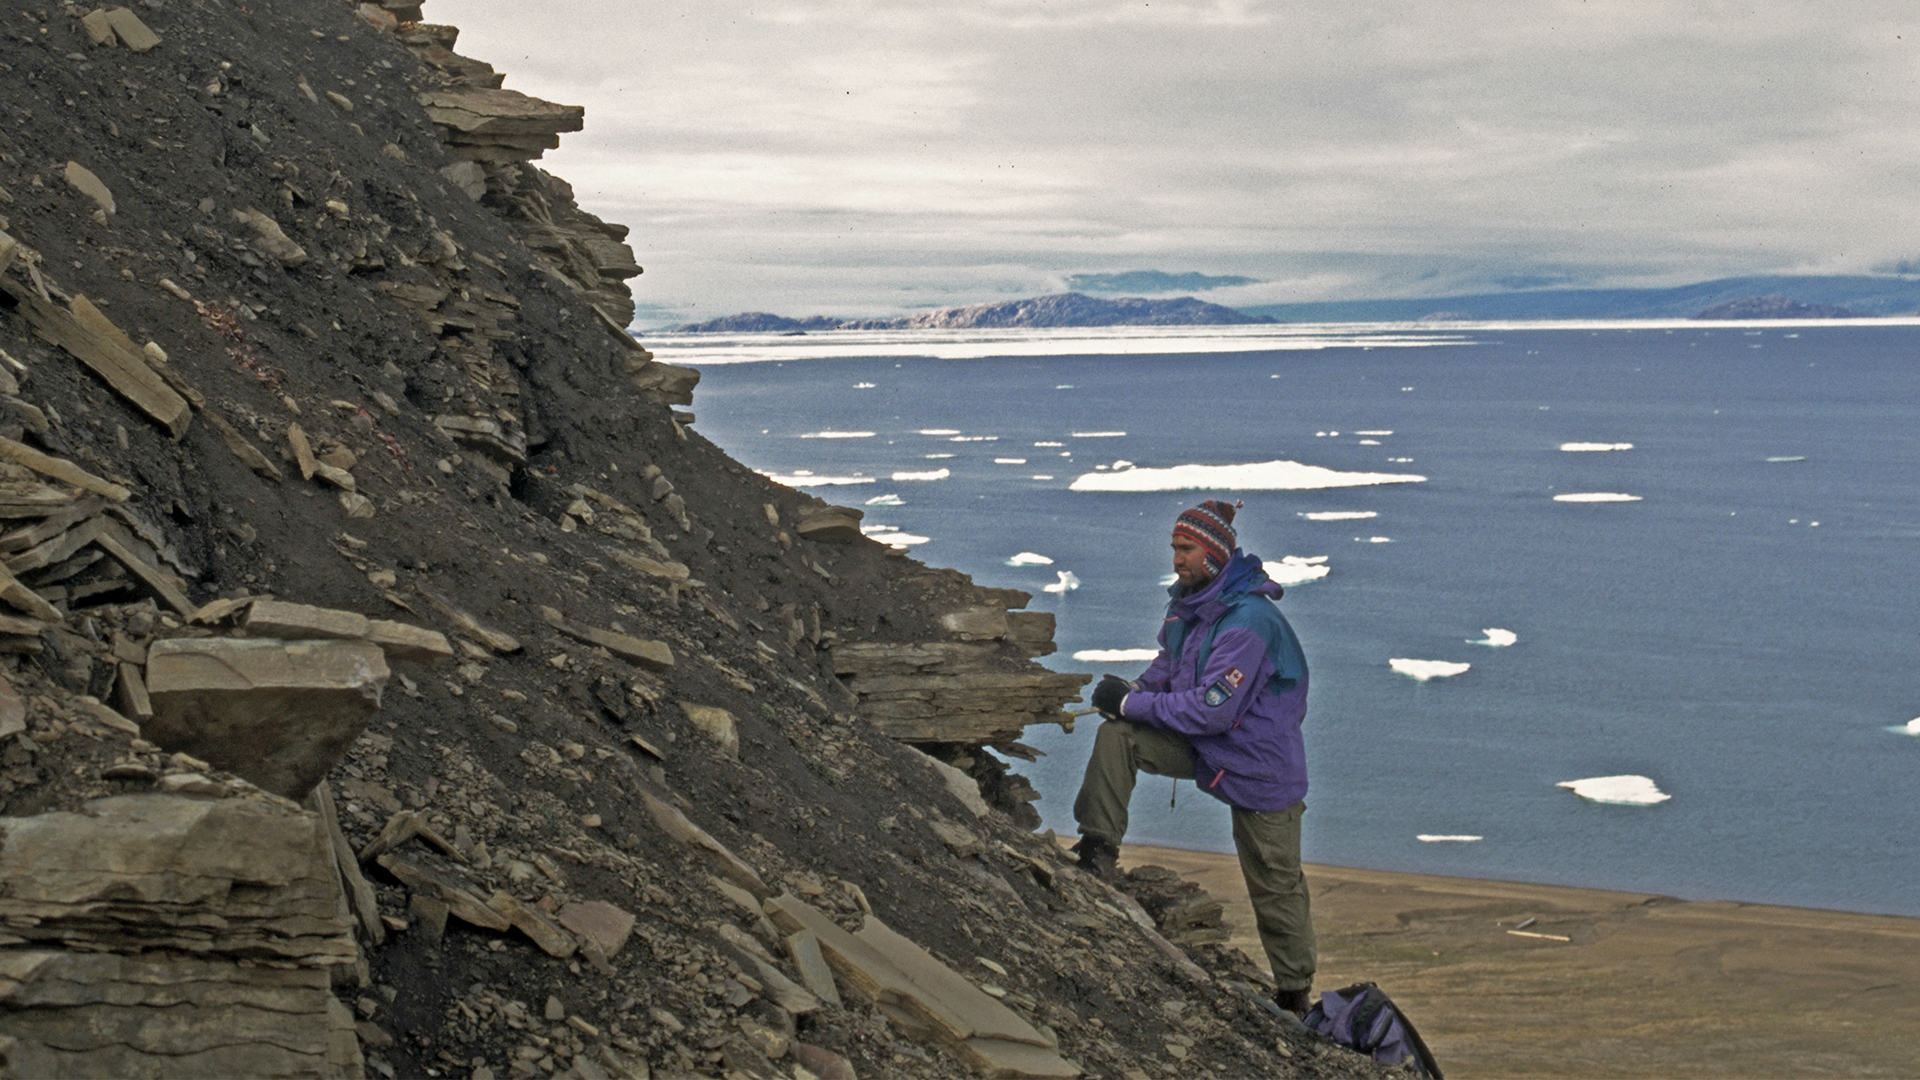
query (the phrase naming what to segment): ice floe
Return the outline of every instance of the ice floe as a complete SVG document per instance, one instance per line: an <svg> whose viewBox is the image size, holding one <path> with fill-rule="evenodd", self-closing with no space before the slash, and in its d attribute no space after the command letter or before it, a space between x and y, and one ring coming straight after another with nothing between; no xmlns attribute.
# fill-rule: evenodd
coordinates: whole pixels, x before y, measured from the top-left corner
<svg viewBox="0 0 1920 1080"><path fill-rule="evenodd" d="M1559 450L1566 452L1600 452L1629 450L1635 448L1633 443L1568 442L1560 445Z"/></svg>
<svg viewBox="0 0 1920 1080"><path fill-rule="evenodd" d="M1363 537L1354 537L1356 542L1362 542L1378 544L1391 543L1393 542L1391 538L1382 536Z"/></svg>
<svg viewBox="0 0 1920 1080"><path fill-rule="evenodd" d="M1617 775L1560 782L1554 786L1571 789L1578 797L1601 803L1620 805L1650 805L1669 800L1671 796L1660 791L1652 779L1639 775Z"/></svg>
<svg viewBox="0 0 1920 1080"><path fill-rule="evenodd" d="M1382 444L1378 440L1372 439L1360 439L1357 445L1370 446L1377 446Z"/></svg>
<svg viewBox="0 0 1920 1080"><path fill-rule="evenodd" d="M1035 448L1060 448L1066 444L1055 441L1040 441L1032 444Z"/></svg>
<svg viewBox="0 0 1920 1080"><path fill-rule="evenodd" d="M1570 493L1554 495L1553 501L1573 503L1605 503L1643 501L1641 496L1620 493L1594 492L1592 493Z"/></svg>
<svg viewBox="0 0 1920 1080"><path fill-rule="evenodd" d="M949 438L947 441L954 442L975 442L998 441L1000 436L974 436L956 435Z"/></svg>
<svg viewBox="0 0 1920 1080"><path fill-rule="evenodd" d="M905 505L903 500L896 494L889 493L871 498L865 501L865 505L872 506L900 506Z"/></svg>
<svg viewBox="0 0 1920 1080"><path fill-rule="evenodd" d="M1272 582L1284 586L1302 584L1324 578L1330 573L1327 556L1311 557L1286 556L1277 562L1266 562L1263 566Z"/></svg>
<svg viewBox="0 0 1920 1080"><path fill-rule="evenodd" d="M1337 521L1371 519L1378 516L1377 512L1369 511L1321 511L1319 512L1299 512L1297 516L1313 521Z"/></svg>
<svg viewBox="0 0 1920 1080"><path fill-rule="evenodd" d="M1005 565L1012 566L1041 566L1052 565L1054 560L1041 554L1023 551L1014 555L1005 561Z"/></svg>
<svg viewBox="0 0 1920 1080"><path fill-rule="evenodd" d="M1076 431L1070 434L1076 438L1105 438L1124 437L1128 433L1124 431L1100 431L1080 432Z"/></svg>
<svg viewBox="0 0 1920 1080"><path fill-rule="evenodd" d="M993 458L994 464L1004 464L1011 465L1026 464L1028 459L1022 458Z"/></svg>
<svg viewBox="0 0 1920 1080"><path fill-rule="evenodd" d="M1806 456L1771 456L1764 459L1768 463L1785 463L1802 462L1806 460Z"/></svg>
<svg viewBox="0 0 1920 1080"><path fill-rule="evenodd" d="M937 470L925 471L897 471L891 474L891 479L898 482L911 481L935 481L947 479L951 474L949 469L942 468Z"/></svg>
<svg viewBox="0 0 1920 1080"><path fill-rule="evenodd" d="M1517 643L1517 634L1509 630L1497 628L1485 628L1482 633L1486 635L1484 639L1468 641L1469 643L1493 647L1505 647Z"/></svg>
<svg viewBox="0 0 1920 1080"><path fill-rule="evenodd" d="M1475 842L1483 840L1483 836L1475 835L1449 834L1417 834L1416 839L1421 842L1429 843L1452 842Z"/></svg>
<svg viewBox="0 0 1920 1080"><path fill-rule="evenodd" d="M922 455L923 459L930 460L941 460L954 458L956 455L952 453L931 453Z"/></svg>
<svg viewBox="0 0 1920 1080"><path fill-rule="evenodd" d="M802 434L798 437L805 439L845 439L870 438L874 436L876 432L868 431L845 431L827 430Z"/></svg>
<svg viewBox="0 0 1920 1080"><path fill-rule="evenodd" d="M1920 717L1910 721L1906 725L1893 727L1888 730L1906 734L1911 736L1920 737Z"/></svg>
<svg viewBox="0 0 1920 1080"><path fill-rule="evenodd" d="M1050 481L1056 478L1052 475L1035 475L1030 478L1035 481Z"/></svg>
<svg viewBox="0 0 1920 1080"><path fill-rule="evenodd" d="M853 385L853 389L868 389L875 388L876 384L869 382L861 382Z"/></svg>
<svg viewBox="0 0 1920 1080"><path fill-rule="evenodd" d="M919 429L915 433L926 436L951 436L960 434L959 429Z"/></svg>
<svg viewBox="0 0 1920 1080"><path fill-rule="evenodd" d="M1150 662L1158 656L1158 649L1093 649L1077 651L1071 655L1077 661L1097 663L1115 663Z"/></svg>
<svg viewBox="0 0 1920 1080"><path fill-rule="evenodd" d="M1057 582L1042 587L1042 591L1054 594L1062 594L1079 588L1081 583L1077 576L1070 571L1057 571Z"/></svg>
<svg viewBox="0 0 1920 1080"><path fill-rule="evenodd" d="M1347 472L1285 460L1231 465L1182 465L1164 468L1133 468L1117 472L1091 472L1080 475L1069 485L1070 490L1142 492L1197 489L1214 490L1305 490L1400 483L1425 482L1425 475Z"/></svg>
<svg viewBox="0 0 1920 1080"><path fill-rule="evenodd" d="M866 484L876 482L874 477L848 476L829 476L817 475L809 471L802 470L789 474L762 473L775 482L789 487L836 486Z"/></svg>
<svg viewBox="0 0 1920 1080"><path fill-rule="evenodd" d="M1395 672L1422 682L1435 678L1456 676L1469 670L1471 664L1434 660L1427 660L1400 658L1394 658L1389 661L1390 668Z"/></svg>
<svg viewBox="0 0 1920 1080"><path fill-rule="evenodd" d="M903 548L929 542L931 538L904 532L896 526L879 524L861 526L862 534L895 547Z"/></svg>
<svg viewBox="0 0 1920 1080"><path fill-rule="evenodd" d="M1178 579L1176 574L1169 573L1163 576L1158 580L1158 584L1163 587L1172 586Z"/></svg>
<svg viewBox="0 0 1920 1080"><path fill-rule="evenodd" d="M1377 437L1383 437L1390 436L1395 433L1391 430L1366 430L1353 432L1358 436Z"/></svg>

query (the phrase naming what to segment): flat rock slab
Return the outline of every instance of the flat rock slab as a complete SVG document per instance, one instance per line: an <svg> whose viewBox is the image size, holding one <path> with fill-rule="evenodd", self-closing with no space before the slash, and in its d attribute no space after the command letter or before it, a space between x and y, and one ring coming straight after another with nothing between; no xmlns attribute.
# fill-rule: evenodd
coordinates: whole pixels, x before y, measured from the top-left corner
<svg viewBox="0 0 1920 1080"><path fill-rule="evenodd" d="M557 104L505 89L461 88L422 93L418 99L432 120L466 135L541 134L578 131L584 127L584 107Z"/></svg>
<svg viewBox="0 0 1920 1080"><path fill-rule="evenodd" d="M766 901L766 914L792 934L810 933L836 973L868 999L891 1010L898 1010L948 1046L984 1076L1068 1078L1079 1076L1079 1068L1056 1053L1054 1042L1006 1007L905 937L891 930L876 916L868 915L860 932L850 934L818 910L796 897L784 894Z"/></svg>
<svg viewBox="0 0 1920 1080"><path fill-rule="evenodd" d="M557 914L557 920L565 928L596 943L604 956L610 959L619 953L629 939L635 924L635 917L617 906L603 901L585 901L564 904Z"/></svg>
<svg viewBox="0 0 1920 1080"><path fill-rule="evenodd" d="M183 751L243 777L262 788L297 801L304 798L340 759L380 705L381 690L390 673L380 647L365 641L285 641L266 639L175 639L155 643L148 654L147 689L154 713L142 735L171 751Z"/></svg>
<svg viewBox="0 0 1920 1080"><path fill-rule="evenodd" d="M863 513L855 509L835 507L805 515L796 526L795 531L802 538L822 542L847 544L862 538L860 526Z"/></svg>

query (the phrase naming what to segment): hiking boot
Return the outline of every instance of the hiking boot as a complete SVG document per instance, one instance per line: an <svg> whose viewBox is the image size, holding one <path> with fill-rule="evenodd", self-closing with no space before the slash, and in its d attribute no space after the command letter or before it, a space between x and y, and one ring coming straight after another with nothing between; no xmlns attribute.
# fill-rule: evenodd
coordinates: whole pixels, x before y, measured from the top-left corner
<svg viewBox="0 0 1920 1080"><path fill-rule="evenodd" d="M1117 864L1118 848L1104 838L1089 834L1084 836L1071 850L1078 855L1078 865L1084 871L1100 879L1111 881L1121 876Z"/></svg>
<svg viewBox="0 0 1920 1080"><path fill-rule="evenodd" d="M1280 990L1275 993L1274 1000L1277 1005L1297 1017L1304 1017L1312 1007L1310 986L1293 990Z"/></svg>

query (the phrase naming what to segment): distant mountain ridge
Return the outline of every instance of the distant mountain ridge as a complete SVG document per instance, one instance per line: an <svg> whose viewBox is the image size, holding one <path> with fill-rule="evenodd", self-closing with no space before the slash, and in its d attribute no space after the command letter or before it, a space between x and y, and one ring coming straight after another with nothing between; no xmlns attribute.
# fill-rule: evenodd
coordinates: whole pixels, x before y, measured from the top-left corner
<svg viewBox="0 0 1920 1080"><path fill-rule="evenodd" d="M1547 289L1421 298L1299 302L1230 308L1186 296L1173 299L1097 298L1074 292L1017 300L961 306L890 319L793 318L753 311L664 329L676 333L803 333L840 329L1083 327L1131 325L1227 325L1255 323L1464 321L1597 319L1758 319L1872 317L1920 313L1920 278L1864 275L1804 276L1777 275L1727 278L1668 288L1612 289Z"/></svg>
<svg viewBox="0 0 1920 1080"><path fill-rule="evenodd" d="M1329 322L1417 321L1422 319L1495 320L1845 317L1833 314L1815 314L1806 309L1833 308L1855 316L1887 316L1920 312L1920 278L1858 275L1760 275L1719 279L1671 288L1609 289L1552 289L1408 299L1318 301L1248 306L1241 310L1287 323ZM1794 310L1775 305L1772 314L1706 315L1707 311L1723 304L1776 300L1805 306Z"/></svg>
<svg viewBox="0 0 1920 1080"><path fill-rule="evenodd" d="M1132 297L1101 299L1078 293L1063 293L1027 299L952 307L899 318L834 320L820 315L797 320L764 313L747 313L672 327L670 333L806 332L839 329L853 330L946 328L1052 328L1139 325L1239 325L1275 322L1272 318L1248 313L1189 297L1160 300Z"/></svg>

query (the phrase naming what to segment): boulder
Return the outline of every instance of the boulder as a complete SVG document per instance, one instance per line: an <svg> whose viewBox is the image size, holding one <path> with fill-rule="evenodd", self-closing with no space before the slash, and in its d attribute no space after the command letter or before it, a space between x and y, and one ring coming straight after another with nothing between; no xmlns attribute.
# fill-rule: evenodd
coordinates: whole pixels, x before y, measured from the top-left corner
<svg viewBox="0 0 1920 1080"><path fill-rule="evenodd" d="M377 709L389 671L380 647L365 641L293 641L213 638L164 640L153 644L148 655L147 688L155 716L143 728L144 737L171 751L183 751L243 777L266 790L294 800L303 799L340 759Z"/></svg>

